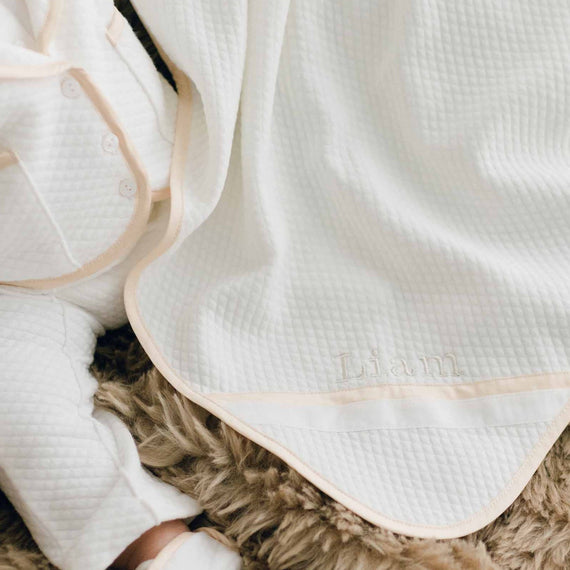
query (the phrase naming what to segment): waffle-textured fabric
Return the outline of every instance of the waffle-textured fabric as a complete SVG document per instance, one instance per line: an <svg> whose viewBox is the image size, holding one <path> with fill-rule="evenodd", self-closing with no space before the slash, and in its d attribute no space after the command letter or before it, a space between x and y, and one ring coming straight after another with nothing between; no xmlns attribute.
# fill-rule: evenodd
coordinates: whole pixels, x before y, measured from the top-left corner
<svg viewBox="0 0 570 570"><path fill-rule="evenodd" d="M108 412L93 412L93 396L98 384L89 372L97 337L104 329L126 323L122 289L127 272L161 238L168 206L165 202L156 203L150 222L141 223L136 248L115 248L114 244L128 229L139 199L124 188L137 181L125 156L135 152L144 163L147 175L140 180L151 190L160 190L168 184L176 103L176 93L160 78L148 56L126 23L114 45L108 36L110 21L121 22L110 1L74 0L66 3L0 0L0 281L18 283L0 287L0 486L21 514L39 546L52 563L63 570L104 570L133 541L159 522L196 515L202 510L194 500L149 474L141 465L134 442L126 426ZM113 253L93 276L82 280L68 279L110 249ZM59 3L58 23L47 53L41 54L41 38ZM117 124L100 111L109 107L121 120ZM62 277L57 288L50 287L49 279ZM129 147L122 147L126 132L130 138ZM82 83L85 73L92 81Z"/></svg>
<svg viewBox="0 0 570 570"><path fill-rule="evenodd" d="M5 293L0 297L0 485L22 516L41 549L55 565L63 570L104 570L131 542L159 522L192 516L201 511L196 502L147 473L141 466L134 442L126 426L108 412L93 412L93 396L98 384L88 370L93 357L96 335L103 331L99 322L87 312L54 296L23 296Z"/></svg>
<svg viewBox="0 0 570 570"><path fill-rule="evenodd" d="M156 365L179 390L257 442L276 453L329 494L374 523L415 536L453 537L477 530L501 513L521 490L570 418L570 185L568 32L570 5L565 1L454 2L449 0L315 2L254 0L248 2L135 0L142 18L177 68L181 98L171 182L172 210L169 230L159 252L142 263L127 282L127 309L135 330ZM186 95L184 77L192 81Z"/></svg>
<svg viewBox="0 0 570 570"><path fill-rule="evenodd" d="M12 294L66 304L107 326L119 323L122 312L116 295L127 272L125 299L129 320L154 363L179 391L282 458L326 492L372 522L414 536L452 537L475 531L500 514L519 493L570 418L570 285L567 114L570 5L566 2L413 0L319 2L264 0L135 0L136 8L172 65L179 93L175 125L171 94L142 63L120 63L136 49L120 51L130 33L107 2L44 0L26 13L15 0L2 0L15 22L27 19L37 50L18 37L1 48L0 91L19 88L17 104L3 118L0 182L27 190L1 203L2 279ZM145 232L151 207L169 170L171 205L155 208L157 231ZM47 138L32 135L45 109L55 109L60 121L46 119ZM146 104L148 123L128 116ZM121 71L109 82L105 71L121 64ZM138 79L120 90L124 75ZM171 155L160 150L172 139ZM43 86L46 97L32 96ZM14 301L10 296L7 329Z"/></svg>

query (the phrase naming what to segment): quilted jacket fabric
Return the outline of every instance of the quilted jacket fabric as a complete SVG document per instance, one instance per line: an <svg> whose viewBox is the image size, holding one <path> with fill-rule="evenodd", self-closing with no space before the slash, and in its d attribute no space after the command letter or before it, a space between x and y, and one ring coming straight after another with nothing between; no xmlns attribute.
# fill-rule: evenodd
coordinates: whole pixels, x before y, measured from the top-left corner
<svg viewBox="0 0 570 570"><path fill-rule="evenodd" d="M96 336L102 332L102 325L85 310L51 295L31 296L12 292L0 296L0 485L21 514L39 546L52 563L63 570L104 570L131 542L159 522L196 515L201 510L196 502L152 476L141 467L136 448L128 429L111 413L98 411L93 415L93 396L98 384L89 372Z"/></svg>
<svg viewBox="0 0 570 570"><path fill-rule="evenodd" d="M566 2L447 0L316 2L251 0L247 2L135 0L140 14L179 71L180 114L173 165L171 222L160 251L143 262L128 278L126 300L130 320L153 361L179 390L291 464L323 490L374 523L414 536L454 537L474 531L498 516L517 496L570 417L570 236L568 72L570 5Z"/></svg>
<svg viewBox="0 0 570 570"><path fill-rule="evenodd" d="M133 265L154 246L164 231L168 203L158 201L151 210L151 190L162 190L168 183L177 95L161 79L131 30L113 10L112 1L30 2L0 0L0 281L14 283L0 287L0 485L21 514L42 551L62 570L104 570L135 539L159 522L196 515L202 508L193 500L148 474L142 467L129 430L114 415L93 411L93 395L98 385L89 372L96 338L106 328L126 323L122 292L126 275ZM57 25L48 49L42 43L42 34L58 4ZM116 248L135 214L140 218L130 246ZM88 265L108 251L100 268ZM144 169L132 173L134 154ZM74 279L82 271L84 279Z"/></svg>
<svg viewBox="0 0 570 570"><path fill-rule="evenodd" d="M167 191L177 95L159 75L131 29L114 9L112 2L84 1L65 3L43 0L39 2L1 2L0 9L3 30L0 51L0 182L3 191L0 207L0 282L27 282L37 288L52 284L48 280L79 272L94 273L125 257L143 231L149 213L150 191ZM43 37L46 54L37 53Z"/></svg>

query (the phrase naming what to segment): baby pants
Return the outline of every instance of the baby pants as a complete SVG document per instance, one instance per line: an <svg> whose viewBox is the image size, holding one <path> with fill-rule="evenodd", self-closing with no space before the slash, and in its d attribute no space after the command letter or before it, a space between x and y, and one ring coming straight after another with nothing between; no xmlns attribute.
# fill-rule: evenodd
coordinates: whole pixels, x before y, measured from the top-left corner
<svg viewBox="0 0 570 570"><path fill-rule="evenodd" d="M55 565L64 570L100 570L105 568L134 540L149 528L163 521L195 515L201 510L197 503L149 474L142 467L131 435L119 419L105 411L93 411L93 397L97 384L89 372L97 335L104 331L96 318L84 310L53 295L0 294L0 485L21 515L41 549Z"/></svg>

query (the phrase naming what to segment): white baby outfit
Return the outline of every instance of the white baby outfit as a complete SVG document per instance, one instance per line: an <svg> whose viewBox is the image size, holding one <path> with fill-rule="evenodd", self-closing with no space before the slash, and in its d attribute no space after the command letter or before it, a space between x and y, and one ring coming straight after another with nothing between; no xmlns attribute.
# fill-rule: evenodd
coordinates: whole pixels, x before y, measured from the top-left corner
<svg viewBox="0 0 570 570"><path fill-rule="evenodd" d="M13 365L13 394L21 392L21 367L36 366L44 379L49 366L30 357L30 343L57 345L62 361L83 337L62 327L77 327L93 343L98 324L112 325L108 292L126 275L125 302L130 323L155 365L180 392L282 458L327 493L372 522L412 536L455 537L477 530L494 519L515 499L570 419L570 185L568 32L569 2L449 0L307 2L299 0L134 0L136 9L171 63L178 89L176 125L169 120L173 94L128 49L131 33L107 2L64 2L59 19L52 17L62 2L35 2L29 14L2 0L20 20L27 16L45 55L10 42L0 53L0 102L14 107L1 121L0 187L25 188L0 206L0 239L12 245L0 254L0 280L5 281L5 355L20 354ZM155 228L165 227L160 244L147 255L144 241L132 249L145 230L153 193L165 185L170 142L170 208L156 212ZM29 480L18 456L22 443L9 456L11 497L19 505L42 505L36 486L27 501L17 499ZM41 385L47 392L32 415L48 425L62 391ZM28 515L37 536L65 536L56 519L44 532L45 518ZM20 406L30 405L41 389L34 386ZM47 317L36 316L32 303L43 303ZM96 5L100 19L84 17ZM83 371L92 354L83 348ZM53 452L46 453L45 465L54 465Z"/></svg>
<svg viewBox="0 0 570 570"><path fill-rule="evenodd" d="M202 508L193 500L143 470L130 432L115 416L103 411L93 412L93 395L98 385L89 372L97 335L126 322L122 288L129 269L161 239L169 203L157 201L153 208L136 194L153 191L157 199L167 195L177 98L171 87L162 79L128 25L108 1L28 2L1 0L0 9L0 282L32 282L84 271L89 274L52 287L49 281L40 287L10 286L0 287L0 485L18 510L44 553L62 570L103 570L133 541L158 522L195 516ZM132 232L131 246L115 247L126 230ZM227 568L223 553L211 568ZM111 248L112 254L100 263L97 258ZM191 568L191 556L177 568ZM133 169L130 154L136 154L138 167ZM133 226L137 210L144 212ZM114 116L101 106L101 97Z"/></svg>

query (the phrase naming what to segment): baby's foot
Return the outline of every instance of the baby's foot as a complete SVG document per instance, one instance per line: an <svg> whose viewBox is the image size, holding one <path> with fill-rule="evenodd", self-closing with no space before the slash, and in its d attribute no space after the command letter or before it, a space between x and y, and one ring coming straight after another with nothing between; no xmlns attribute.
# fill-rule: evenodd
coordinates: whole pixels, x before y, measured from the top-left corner
<svg viewBox="0 0 570 570"><path fill-rule="evenodd" d="M205 532L184 532L175 538L163 548L155 558L144 562L138 566L136 570L238 570L242 567L239 555L233 550L220 542Z"/></svg>
<svg viewBox="0 0 570 570"><path fill-rule="evenodd" d="M151 528L130 544L116 560L112 566L113 569L122 570L136 570L139 565L144 561L154 559L164 547L181 534L188 532L188 528L182 520L174 520L164 522Z"/></svg>

